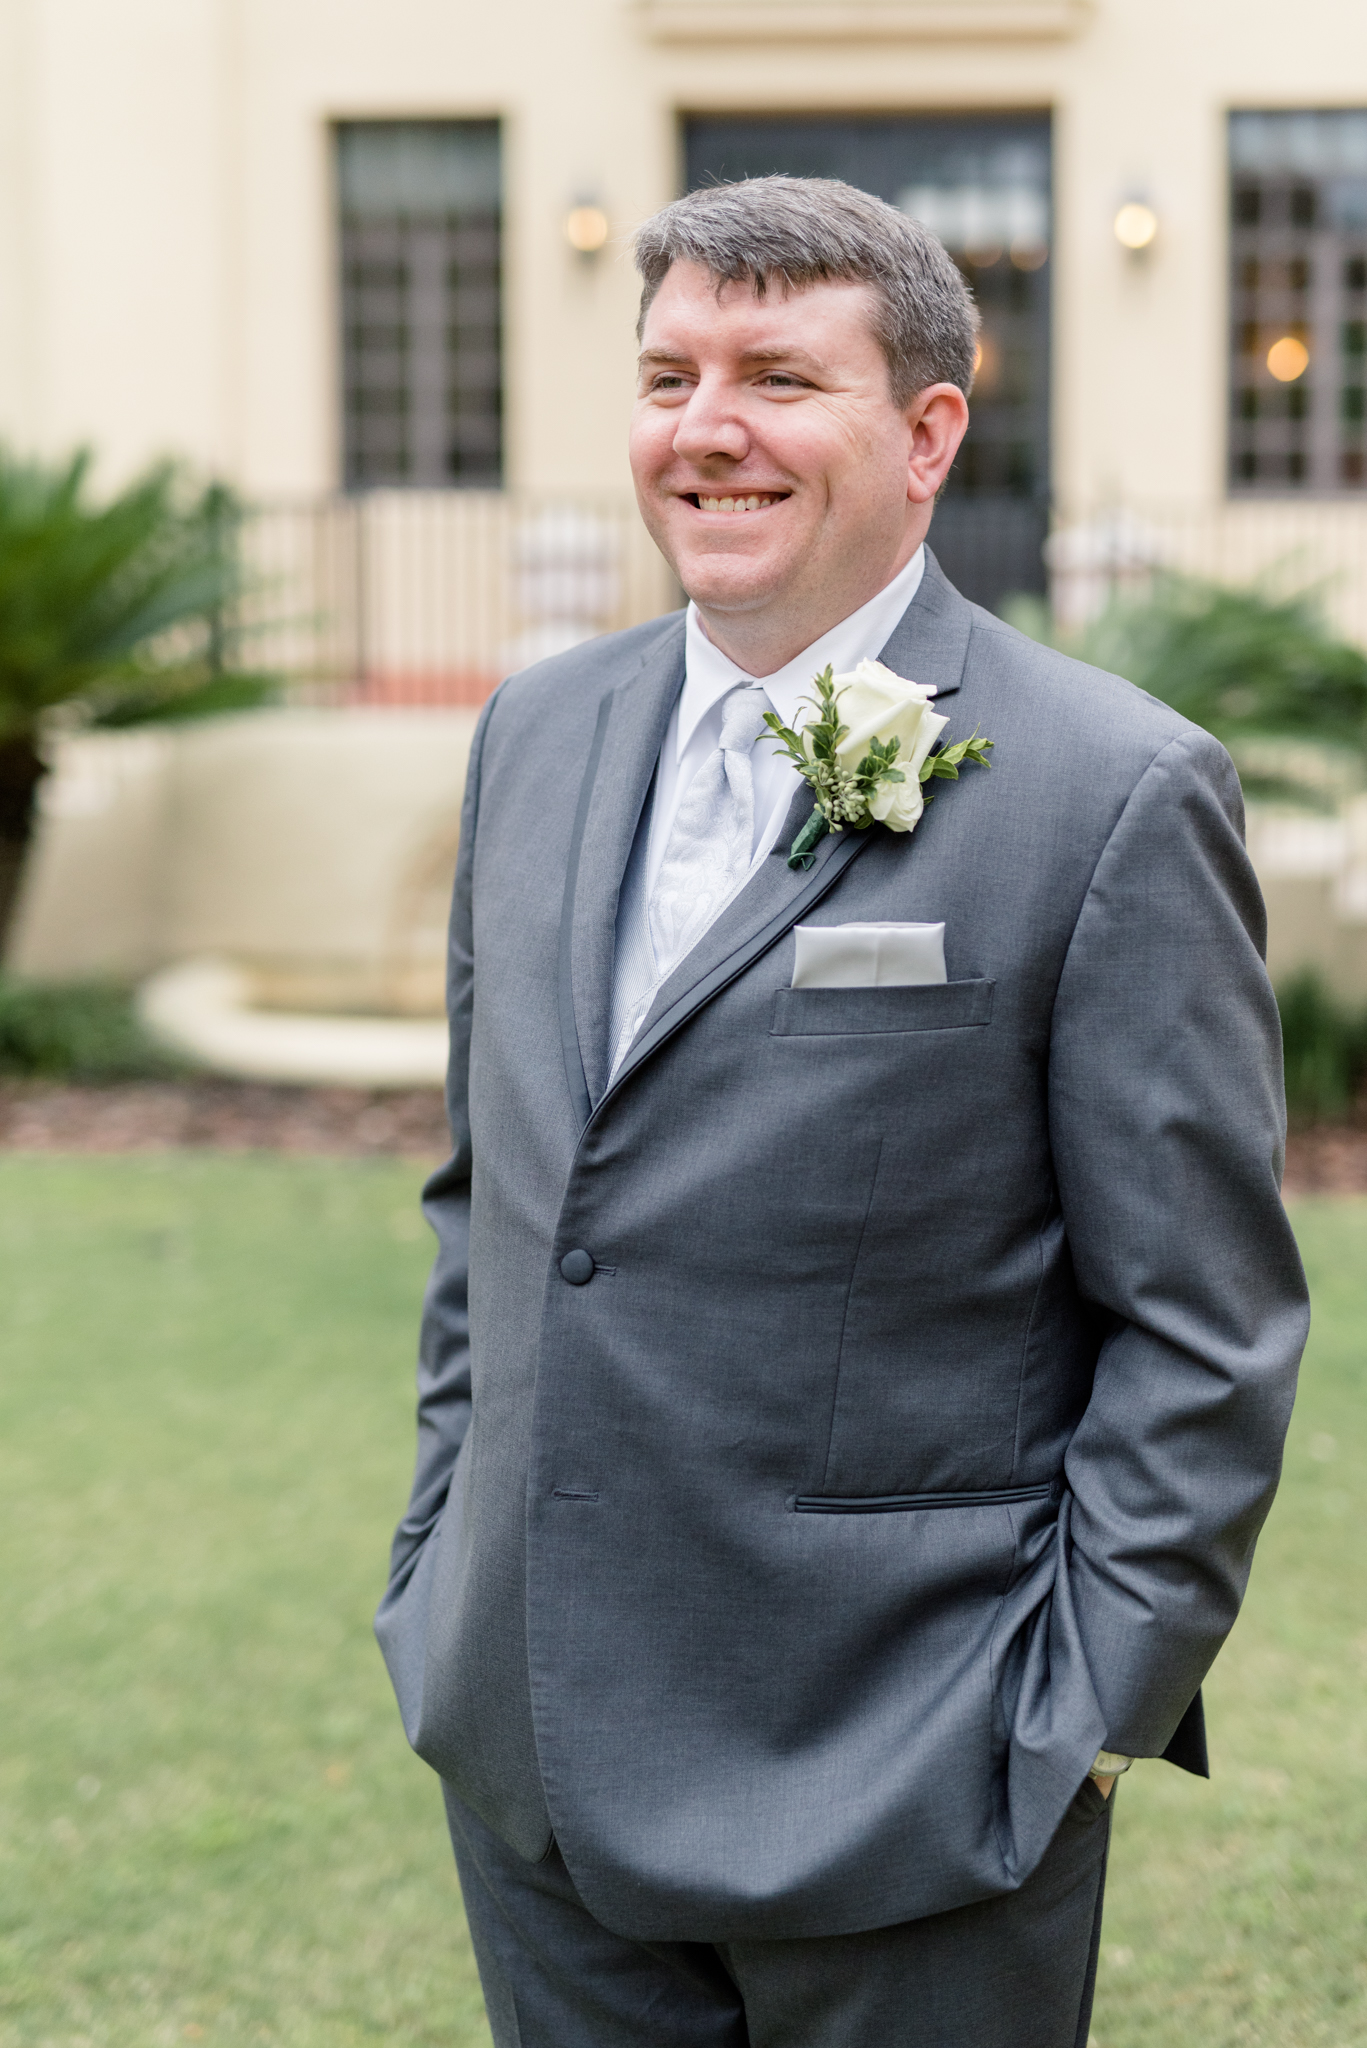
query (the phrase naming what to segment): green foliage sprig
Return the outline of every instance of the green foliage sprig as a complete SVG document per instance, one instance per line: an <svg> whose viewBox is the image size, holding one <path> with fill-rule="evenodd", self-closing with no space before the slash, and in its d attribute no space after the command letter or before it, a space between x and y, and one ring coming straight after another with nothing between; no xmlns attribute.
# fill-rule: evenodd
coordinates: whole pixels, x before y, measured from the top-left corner
<svg viewBox="0 0 1367 2048"><path fill-rule="evenodd" d="M929 755L919 771L922 784L936 777L957 780L964 764L990 766L986 755L995 743L991 739L979 737L977 728L968 738ZM934 800L934 792L929 792L924 799L927 804Z"/></svg>

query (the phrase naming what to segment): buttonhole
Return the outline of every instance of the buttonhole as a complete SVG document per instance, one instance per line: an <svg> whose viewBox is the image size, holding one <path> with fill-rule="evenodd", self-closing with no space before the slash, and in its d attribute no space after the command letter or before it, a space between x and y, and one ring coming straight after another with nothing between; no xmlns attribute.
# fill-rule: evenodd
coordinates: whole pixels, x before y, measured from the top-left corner
<svg viewBox="0 0 1367 2048"><path fill-rule="evenodd" d="M601 1274L607 1276L616 1276L617 1268L613 1265L607 1265L595 1262L594 1270L596 1274Z"/></svg>
<svg viewBox="0 0 1367 2048"><path fill-rule="evenodd" d="M554 1499L577 1502L594 1503L598 1501L599 1495L597 1491L570 1490L554 1489L552 1495Z"/></svg>

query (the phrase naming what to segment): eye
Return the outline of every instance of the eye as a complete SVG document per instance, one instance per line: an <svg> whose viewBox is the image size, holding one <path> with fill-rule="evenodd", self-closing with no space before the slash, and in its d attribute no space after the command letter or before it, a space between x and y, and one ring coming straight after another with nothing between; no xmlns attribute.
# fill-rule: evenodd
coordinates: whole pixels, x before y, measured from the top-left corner
<svg viewBox="0 0 1367 2048"><path fill-rule="evenodd" d="M781 389L801 389L808 388L805 381L792 373L774 371L764 374L761 382L768 387Z"/></svg>
<svg viewBox="0 0 1367 2048"><path fill-rule="evenodd" d="M651 391L666 392L677 391L684 388L685 380L680 373L658 373L652 378L650 387Z"/></svg>

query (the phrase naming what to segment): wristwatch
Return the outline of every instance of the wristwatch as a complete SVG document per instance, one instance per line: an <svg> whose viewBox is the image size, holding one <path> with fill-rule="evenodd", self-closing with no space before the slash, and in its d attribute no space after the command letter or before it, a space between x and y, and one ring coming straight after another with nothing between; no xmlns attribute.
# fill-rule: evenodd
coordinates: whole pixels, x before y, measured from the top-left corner
<svg viewBox="0 0 1367 2048"><path fill-rule="evenodd" d="M1098 1751L1096 1758L1090 1767L1088 1775L1094 1778L1109 1776L1117 1776L1129 1770L1135 1759L1127 1755L1111 1752L1103 1749Z"/></svg>

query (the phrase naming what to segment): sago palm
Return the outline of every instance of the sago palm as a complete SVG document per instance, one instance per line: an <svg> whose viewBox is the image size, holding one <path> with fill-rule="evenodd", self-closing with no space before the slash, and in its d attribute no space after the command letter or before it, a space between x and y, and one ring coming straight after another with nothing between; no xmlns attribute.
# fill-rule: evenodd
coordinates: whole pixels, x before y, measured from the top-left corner
<svg viewBox="0 0 1367 2048"><path fill-rule="evenodd" d="M55 465L23 460L0 448L0 945L32 824L35 794L46 768L42 750L43 728L60 705L84 723L119 724L150 717L187 714L261 700L263 680L224 674L222 623L237 593L236 506L220 485L194 492L174 465L161 463L100 504L90 489L91 455L85 450Z"/></svg>

